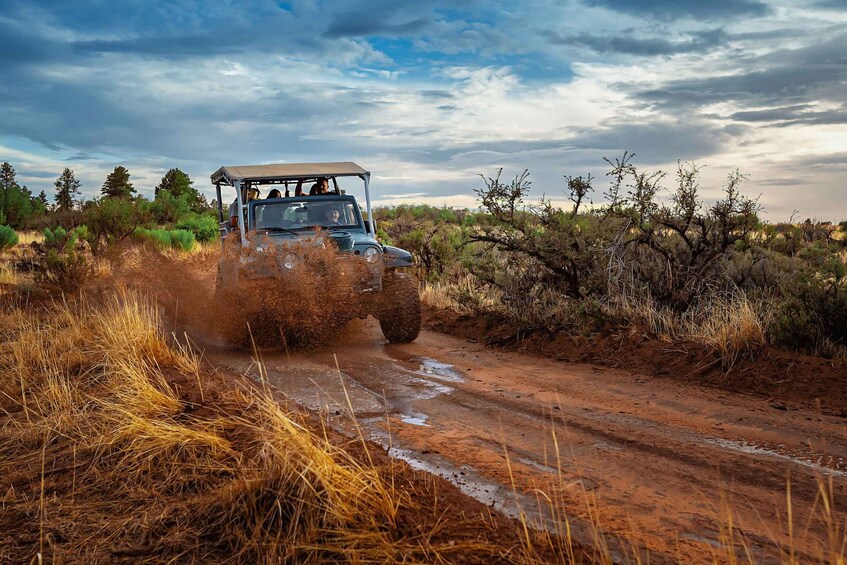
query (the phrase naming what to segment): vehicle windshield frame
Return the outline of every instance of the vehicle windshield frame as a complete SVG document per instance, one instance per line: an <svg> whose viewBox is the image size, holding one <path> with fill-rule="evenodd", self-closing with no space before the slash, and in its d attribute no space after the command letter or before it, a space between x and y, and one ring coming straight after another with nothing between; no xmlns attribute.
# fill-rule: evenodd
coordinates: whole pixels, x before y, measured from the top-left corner
<svg viewBox="0 0 847 565"><path fill-rule="evenodd" d="M356 199L351 195L327 194L323 195L292 197L285 197L273 199L259 199L251 201L248 206L248 229L252 231L259 231L270 230L266 233L273 233L275 228L280 228L280 233L291 232L302 233L313 231L317 228L328 230L344 229L349 230L365 230L364 221ZM354 224L339 224L335 225L309 219L301 224L284 222L277 226L257 226L257 210L267 206L274 206L278 205L285 210L294 206L307 209L310 205L324 208L333 202L343 206L350 205L353 211Z"/></svg>

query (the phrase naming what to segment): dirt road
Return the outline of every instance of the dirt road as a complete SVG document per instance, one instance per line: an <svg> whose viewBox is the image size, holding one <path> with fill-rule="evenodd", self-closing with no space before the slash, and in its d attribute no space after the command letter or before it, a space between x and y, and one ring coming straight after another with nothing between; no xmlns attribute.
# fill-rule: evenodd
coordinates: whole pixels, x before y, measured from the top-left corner
<svg viewBox="0 0 847 565"><path fill-rule="evenodd" d="M399 346L385 345L375 321L355 321L339 342L313 354L261 353L268 381L302 406L326 411L333 425L352 432L358 424L364 436L391 449L414 466L442 475L473 496L513 515L520 506L534 520L555 526L548 508L537 508L538 491L565 500L576 538L591 537L591 523L598 523L609 539L622 538L622 543L609 542L620 555L631 545L651 554L651 560L711 561L714 554L727 555L729 518L757 560L767 562L790 544L802 559L819 555L828 542L826 528L808 516L819 494L819 483L835 492L835 519L842 536L847 508L847 419L787 408L778 403L630 373L503 352L426 330L415 343ZM205 356L218 365L260 377L250 353L209 348ZM790 533L786 510L789 477L793 525ZM348 396L357 423L349 419Z"/></svg>

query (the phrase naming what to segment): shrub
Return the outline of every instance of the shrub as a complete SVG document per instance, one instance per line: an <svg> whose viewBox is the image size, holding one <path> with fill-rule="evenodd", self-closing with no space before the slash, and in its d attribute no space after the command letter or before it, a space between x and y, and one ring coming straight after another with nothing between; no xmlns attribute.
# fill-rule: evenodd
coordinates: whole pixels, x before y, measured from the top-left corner
<svg viewBox="0 0 847 565"><path fill-rule="evenodd" d="M831 355L834 350L847 345L847 266L838 256L832 256L821 265L818 269L801 273L790 282L783 290L783 296L777 308L770 330L772 341L776 344L820 354Z"/></svg>
<svg viewBox="0 0 847 565"><path fill-rule="evenodd" d="M85 232L79 229L66 230L60 226L52 230L48 228L44 230L44 242L33 245L37 255L33 261L33 272L36 282L48 288L68 293L76 292L92 274L92 268L90 262L87 258L87 246L84 240L79 237Z"/></svg>
<svg viewBox="0 0 847 565"><path fill-rule="evenodd" d="M195 242L195 236L193 232L182 229L177 229L170 232L171 240L171 246L176 249L179 249L183 251L190 251L194 248Z"/></svg>
<svg viewBox="0 0 847 565"><path fill-rule="evenodd" d="M177 222L189 213L189 206L186 196L176 197L167 191L161 191L157 195L155 200L150 203L150 210L156 222L162 224L167 224Z"/></svg>
<svg viewBox="0 0 847 565"><path fill-rule="evenodd" d="M18 244L19 239L17 234L10 226L0 225L0 250L5 250L9 249L13 247Z"/></svg>
<svg viewBox="0 0 847 565"><path fill-rule="evenodd" d="M162 249L171 247L171 239L168 231L160 229L152 229L138 228L133 232L133 236L157 248Z"/></svg>
<svg viewBox="0 0 847 565"><path fill-rule="evenodd" d="M196 241L205 242L212 241L219 236L219 227L217 222L213 216L196 214L191 214L175 225L175 228L179 230L186 230L193 233Z"/></svg>
<svg viewBox="0 0 847 565"><path fill-rule="evenodd" d="M173 230L136 228L134 236L160 249L172 248L184 251L191 251L195 244L194 234L186 230Z"/></svg>
<svg viewBox="0 0 847 565"><path fill-rule="evenodd" d="M136 229L152 219L152 215L149 203L142 199L104 197L88 205L86 209L87 217L87 223L90 233L90 240L93 250L97 252L101 243L105 242L109 246L120 243L133 234Z"/></svg>

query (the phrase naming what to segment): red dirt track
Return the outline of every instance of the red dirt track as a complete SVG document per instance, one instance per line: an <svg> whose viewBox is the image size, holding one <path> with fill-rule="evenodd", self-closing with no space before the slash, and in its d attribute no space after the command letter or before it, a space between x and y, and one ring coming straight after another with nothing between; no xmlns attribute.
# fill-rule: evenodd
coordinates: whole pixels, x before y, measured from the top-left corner
<svg viewBox="0 0 847 565"><path fill-rule="evenodd" d="M468 494L513 516L522 508L539 527L552 527L549 510L536 504L546 497L563 500L576 543L593 547L593 522L606 534L613 555L626 556L635 551L655 562L724 562L732 551L743 558L745 548L727 541L725 527L731 522L737 542L740 534L756 562L780 561L792 544L801 562L820 561L826 550L827 530L816 517L821 486L832 493L838 550L847 521L847 419L839 415L847 381L838 365L805 357L797 364L787 356L772 366L760 358L759 367L784 373L783 360L800 375L792 382L765 375L766 388L745 394L755 380L742 361L737 388L723 376L692 377L685 350L675 354L648 342L597 342L604 355L594 356L607 367L556 359L482 344L496 329L484 324L462 329L446 321L445 331L463 333L465 338L425 330L411 345L387 345L374 319L353 321L333 342L308 352L264 351L260 355L269 383L300 406L327 414L331 426L355 436L360 432L410 464L446 478ZM166 264L161 271L172 272L173 289L150 285L165 310L179 310L178 319L211 362L225 371L261 378L252 352L225 347L212 335L209 311L191 312L188 305L209 304L198 290L214 288L208 268L213 256L178 270ZM789 479L794 531L789 532L786 510ZM658 360L631 354L642 346L655 352ZM558 349L565 357L578 358L579 350ZM538 343L531 350L548 353L549 343ZM142 276L135 276L135 286L147 287Z"/></svg>
<svg viewBox="0 0 847 565"><path fill-rule="evenodd" d="M778 557L789 539L786 515L787 482L790 478L795 552L806 562L819 556L826 541L826 530L808 514L818 498L820 484L833 491L837 521L843 530L847 508L847 419L806 408L789 409L772 401L671 379L656 379L621 370L565 362L501 350L427 330L415 342L407 345L386 345L374 320L353 322L337 342L311 354L268 351L261 353L270 383L302 406L326 411L335 427L352 431L347 399L365 436L392 449L393 454L450 480L474 497L514 514L518 505L541 524L548 513L534 504L539 490L565 499L577 541L591 545L591 513L612 540L613 553L624 554L631 545L655 561L707 562L729 553L721 531L731 511L733 524L759 562ZM210 361L239 373L258 374L251 353L210 347L205 354Z"/></svg>

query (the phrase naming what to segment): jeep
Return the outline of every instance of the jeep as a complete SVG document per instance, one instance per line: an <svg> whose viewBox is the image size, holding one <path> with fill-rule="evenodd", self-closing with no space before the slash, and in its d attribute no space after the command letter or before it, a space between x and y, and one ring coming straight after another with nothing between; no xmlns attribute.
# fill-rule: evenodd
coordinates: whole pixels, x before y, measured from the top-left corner
<svg viewBox="0 0 847 565"><path fill-rule="evenodd" d="M417 280L402 269L414 266L412 256L408 251L380 243L376 236L376 224L372 213L369 186L371 173L351 162L301 163L222 167L210 176L217 193L217 212L223 242L228 237L237 240L238 253L223 253L218 268L217 290L235 290L243 280L290 277L307 259L302 250L332 244L338 251L337 259L357 273L353 290L359 298L350 318L372 315L378 320L384 336L391 343L411 342L417 338L421 324L421 309ZM364 182L365 208L363 212L355 197L338 185L357 178ZM222 201L222 185L235 188L235 199L226 218ZM279 190L278 198L258 198L262 190ZM272 262L254 260L258 255L275 258ZM304 190L310 184L312 188L309 195Z"/></svg>

